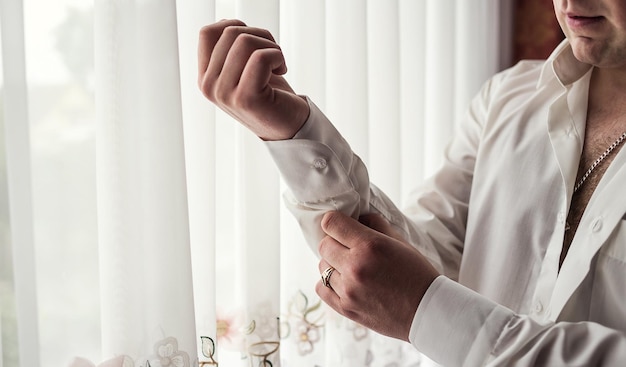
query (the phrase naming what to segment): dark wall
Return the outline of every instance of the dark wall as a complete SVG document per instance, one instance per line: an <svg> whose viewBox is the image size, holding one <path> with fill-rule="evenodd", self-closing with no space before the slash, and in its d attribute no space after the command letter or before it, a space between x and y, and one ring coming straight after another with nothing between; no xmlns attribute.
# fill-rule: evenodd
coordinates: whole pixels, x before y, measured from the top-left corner
<svg viewBox="0 0 626 367"><path fill-rule="evenodd" d="M516 62L522 59L545 59L564 37L554 14L553 4L553 0L516 0L516 6L514 12L514 32L513 61Z"/></svg>

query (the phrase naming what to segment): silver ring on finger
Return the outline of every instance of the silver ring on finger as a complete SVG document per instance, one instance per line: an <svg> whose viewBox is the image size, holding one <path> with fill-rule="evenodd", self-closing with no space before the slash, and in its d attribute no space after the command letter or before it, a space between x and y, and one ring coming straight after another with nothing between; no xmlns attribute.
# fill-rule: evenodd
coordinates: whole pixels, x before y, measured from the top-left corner
<svg viewBox="0 0 626 367"><path fill-rule="evenodd" d="M322 284L332 290L333 289L330 283L330 279L332 275L332 274L335 270L336 269L331 266L330 266L322 272L321 276Z"/></svg>

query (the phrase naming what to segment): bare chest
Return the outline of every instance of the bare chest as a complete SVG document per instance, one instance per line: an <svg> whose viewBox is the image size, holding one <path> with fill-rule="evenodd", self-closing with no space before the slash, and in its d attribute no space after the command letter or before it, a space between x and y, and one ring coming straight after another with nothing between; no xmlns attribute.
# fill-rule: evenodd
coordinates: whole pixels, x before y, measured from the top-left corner
<svg viewBox="0 0 626 367"><path fill-rule="evenodd" d="M584 212L601 179L618 152L626 142L625 138L626 124L613 122L598 118L594 120L590 115L587 127L583 148L576 181L567 220L561 259L562 263L570 246Z"/></svg>

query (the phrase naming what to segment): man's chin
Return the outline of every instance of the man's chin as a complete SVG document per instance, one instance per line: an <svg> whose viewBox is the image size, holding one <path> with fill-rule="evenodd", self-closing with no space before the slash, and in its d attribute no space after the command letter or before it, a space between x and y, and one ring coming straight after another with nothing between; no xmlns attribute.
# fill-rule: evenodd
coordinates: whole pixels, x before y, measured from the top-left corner
<svg viewBox="0 0 626 367"><path fill-rule="evenodd" d="M602 64L602 53L603 46L596 40L586 37L577 37L569 41L572 47L573 53L576 59L584 63L597 66Z"/></svg>

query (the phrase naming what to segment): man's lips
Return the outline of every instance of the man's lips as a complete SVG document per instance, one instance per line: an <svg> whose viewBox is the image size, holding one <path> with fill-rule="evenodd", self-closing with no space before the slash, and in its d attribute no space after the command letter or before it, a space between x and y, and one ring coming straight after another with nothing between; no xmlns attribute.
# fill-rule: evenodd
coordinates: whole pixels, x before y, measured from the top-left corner
<svg viewBox="0 0 626 367"><path fill-rule="evenodd" d="M571 14L567 14L567 23L570 28L575 29L589 28L598 25L604 21L604 17L600 16L583 16Z"/></svg>

